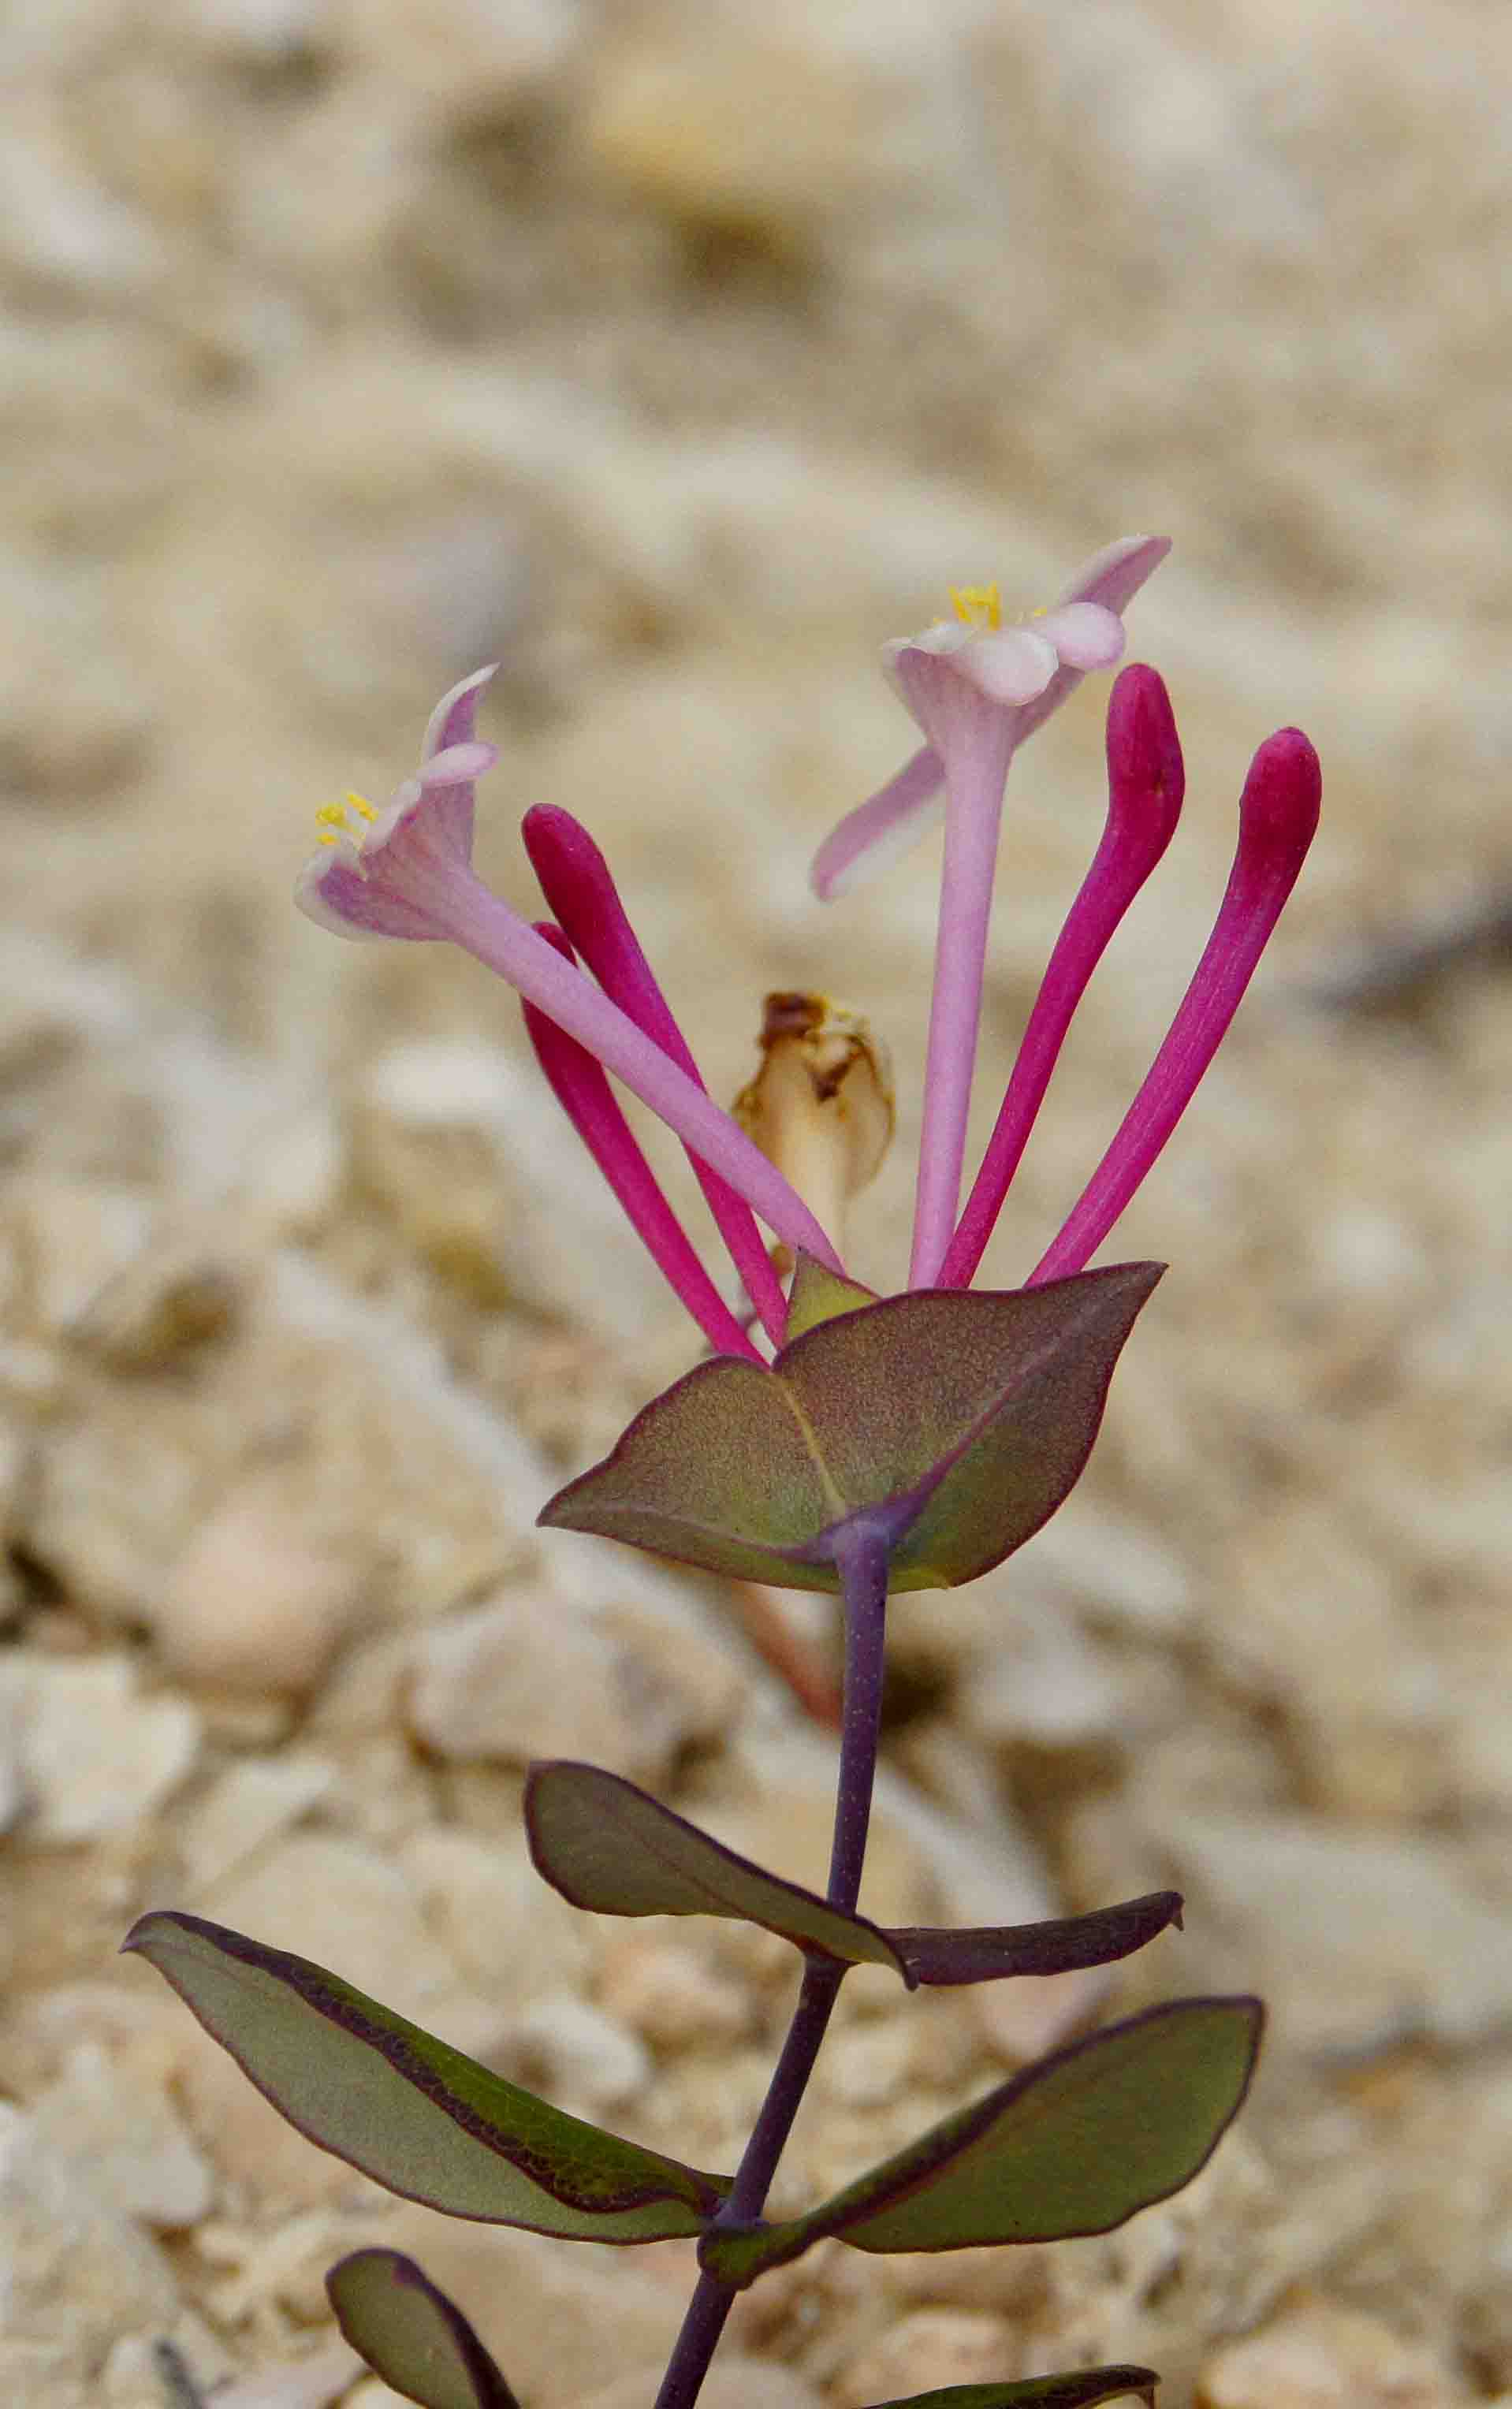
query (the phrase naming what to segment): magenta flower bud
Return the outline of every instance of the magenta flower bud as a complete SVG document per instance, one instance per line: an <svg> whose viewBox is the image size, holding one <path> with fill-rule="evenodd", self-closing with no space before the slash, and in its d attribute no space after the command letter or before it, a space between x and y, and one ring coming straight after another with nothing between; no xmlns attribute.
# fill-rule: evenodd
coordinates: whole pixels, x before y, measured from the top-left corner
<svg viewBox="0 0 1512 2409"><path fill-rule="evenodd" d="M524 1020L540 1065L558 1101L653 1259L716 1351L762 1360L714 1287L676 1217L612 1093L606 1073L594 1056L527 1001L522 1000ZM573 949L564 933L548 922L537 922L534 930L569 963L574 960Z"/></svg>
<svg viewBox="0 0 1512 2409"><path fill-rule="evenodd" d="M1322 777L1317 754L1303 731L1289 727L1267 739L1254 757L1242 794L1238 844L1227 888L1212 934L1157 1058L1107 1152L1063 1227L1030 1277L1031 1286L1082 1270L1102 1244L1159 1156L1222 1042L1296 880L1318 824Z"/></svg>
<svg viewBox="0 0 1512 2409"><path fill-rule="evenodd" d="M610 999L701 1089L704 1084L692 1053L632 928L605 858L591 835L571 814L556 806L536 805L525 815L521 833L545 898L568 936ZM758 1316L775 1345L783 1344L787 1302L750 1208L723 1177L689 1147L689 1158L713 1216Z"/></svg>
<svg viewBox="0 0 1512 2409"><path fill-rule="evenodd" d="M696 1159L726 1180L787 1245L840 1270L830 1241L800 1198L688 1070L477 877L472 869L473 781L497 759L496 748L472 739L472 715L479 692L494 672L488 668L463 681L442 698L426 729L420 772L403 783L382 813L355 794L319 814L318 850L300 875L295 900L319 924L350 939L454 942L497 974L617 1076L674 1131Z"/></svg>
<svg viewBox="0 0 1512 2409"><path fill-rule="evenodd" d="M1106 734L1109 804L1102 839L1051 956L980 1171L939 1271L940 1287L968 1286L986 1248L1033 1126L1073 1015L1109 941L1174 836L1184 797L1185 771L1174 718L1163 682L1153 670L1136 664L1121 672L1109 696Z"/></svg>

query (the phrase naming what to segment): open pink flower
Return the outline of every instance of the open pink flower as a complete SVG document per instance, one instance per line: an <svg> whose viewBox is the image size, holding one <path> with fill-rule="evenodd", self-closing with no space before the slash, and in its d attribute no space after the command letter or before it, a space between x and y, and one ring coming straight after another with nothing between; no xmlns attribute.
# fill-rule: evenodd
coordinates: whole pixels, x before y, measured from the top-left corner
<svg viewBox="0 0 1512 2409"><path fill-rule="evenodd" d="M851 881L865 854L917 828L923 807L944 786L946 829L910 1285L929 1286L937 1278L953 1232L958 1204L1004 786L1015 751L1091 670L1114 665L1124 648L1121 610L1169 551L1167 539L1130 537L1107 547L1079 572L1056 608L1032 622L1004 628L997 586L956 592L957 619L885 648L885 666L928 743L886 787L842 822L816 857L812 878L820 896L831 896Z"/></svg>
<svg viewBox="0 0 1512 2409"><path fill-rule="evenodd" d="M695 1077L575 964L478 879L471 867L474 780L497 759L496 748L472 739L472 719L478 695L494 672L486 668L454 687L439 702L426 730L420 772L403 783L382 813L356 796L322 812L319 848L299 876L295 901L311 918L343 937L454 942L506 979L524 998L623 1082L673 1129L692 1152L788 1244L839 1267L829 1240L801 1199L727 1113L719 1110Z"/></svg>
<svg viewBox="0 0 1512 2409"><path fill-rule="evenodd" d="M1169 539L1134 536L1116 541L1082 566L1049 612L1004 629L995 588L958 590L956 622L940 621L917 638L892 642L883 649L885 665L929 741L881 790L841 820L815 856L810 876L820 900L836 900L864 873L921 836L944 797L946 772L922 665L904 669L901 656L935 655L1010 716L1000 729L1010 757L1075 689L1087 671L1115 664L1123 651L1122 613L1171 548Z"/></svg>
<svg viewBox="0 0 1512 2409"><path fill-rule="evenodd" d="M648 1247L715 1350L759 1356L689 1244L610 1090L606 1072L624 1081L687 1147L732 1261L774 1345L783 1343L787 1304L751 1212L791 1248L842 1270L836 1248L794 1187L704 1089L690 1048L634 934L603 855L571 814L538 805L525 818L526 846L559 926L532 927L480 882L470 867L474 780L497 757L471 730L485 670L453 689L431 718L420 769L381 814L356 798L322 815L322 847L300 878L299 902L314 919L346 936L456 942L517 988L545 1075ZM943 1118L964 1124L1003 771L1027 720L1122 641L1107 607L1071 605L1049 635L1017 629L1010 648L975 649L1005 631L972 621L972 597L960 634L900 648L894 666L938 749L951 801L947 839L911 1288L968 1286L990 1235L1080 999L1114 931L1171 842L1181 808L1185 771L1164 685L1149 668L1126 668L1114 685L1107 714L1108 815L1102 840L1057 943L970 1200L958 1224L958 1140L945 1196L931 1146ZM1243 790L1234 866L1208 944L1150 1072L1078 1202L1025 1284L1064 1277L1086 1267L1170 1138L1229 1027L1299 873L1318 823L1321 772L1306 736L1283 728L1257 751ZM1155 541L1119 554L1114 569L1139 581L1165 548ZM961 990L956 959L974 951L973 989ZM1056 660L1035 697L1011 701L1047 669L1041 642Z"/></svg>

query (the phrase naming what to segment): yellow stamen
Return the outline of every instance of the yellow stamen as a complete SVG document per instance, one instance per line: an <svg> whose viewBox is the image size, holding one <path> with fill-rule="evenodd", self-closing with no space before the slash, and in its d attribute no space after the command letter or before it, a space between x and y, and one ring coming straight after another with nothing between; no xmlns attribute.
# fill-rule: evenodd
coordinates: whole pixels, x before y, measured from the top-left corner
<svg viewBox="0 0 1512 2409"><path fill-rule="evenodd" d="M344 829L348 821L344 805L338 803L329 803L320 808L315 815L318 825L335 830Z"/></svg>
<svg viewBox="0 0 1512 2409"><path fill-rule="evenodd" d="M966 626L978 629L998 630L1001 625L1001 605L999 585L995 581L989 586L951 588L951 599L958 619Z"/></svg>
<svg viewBox="0 0 1512 2409"><path fill-rule="evenodd" d="M378 815L374 807L363 797L354 790L348 789L345 801L364 819L369 822L375 821Z"/></svg>
<svg viewBox="0 0 1512 2409"><path fill-rule="evenodd" d="M337 832L329 829L322 829L317 831L317 843L325 846L334 846L338 841Z"/></svg>

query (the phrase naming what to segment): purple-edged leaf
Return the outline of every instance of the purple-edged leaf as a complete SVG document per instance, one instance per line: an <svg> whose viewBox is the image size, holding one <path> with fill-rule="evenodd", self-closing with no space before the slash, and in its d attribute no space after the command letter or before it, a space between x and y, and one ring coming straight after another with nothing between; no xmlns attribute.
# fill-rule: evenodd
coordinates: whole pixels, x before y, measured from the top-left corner
<svg viewBox="0 0 1512 2409"><path fill-rule="evenodd" d="M908 1979L902 1961L887 1937L867 1919L831 1908L815 1894L771 1874L704 1833L623 1778L585 1763L556 1761L532 1766L526 1786L526 1819L532 1856L541 1876L575 1906L617 1915L710 1914L753 1923L809 1950L843 1964L878 1963Z"/></svg>
<svg viewBox="0 0 1512 2409"><path fill-rule="evenodd" d="M194 1916L157 1911L140 1919L122 1945L153 1964L274 2106L308 2138L395 2192L455 2216L518 2226L558 2236L632 2243L701 2233L729 2186L728 2182L634 2144L567 2113L507 2081L314 1964Z"/></svg>
<svg viewBox="0 0 1512 2409"><path fill-rule="evenodd" d="M1245 2099L1258 2050L1264 2012L1258 2000L1240 1998L1190 1998L1158 2007L1053 2055L940 2125L808 2214L781 2224L709 2230L699 2250L705 2267L739 2287L831 2234L867 2252L901 2253L1052 2240L1105 2231L1183 2186L1203 2165Z"/></svg>
<svg viewBox="0 0 1512 2409"><path fill-rule="evenodd" d="M1146 2409L1153 2409L1159 2378L1153 2371L1134 2366L1112 2366L1011 2382L956 2386L871 2405L869 2409L1098 2409L1101 2404L1130 2397L1144 2401Z"/></svg>
<svg viewBox="0 0 1512 2409"><path fill-rule="evenodd" d="M913 1981L929 1986L952 1986L1019 1976L1057 1974L1116 1961L1137 1952L1180 1917L1183 1901L1179 1893L1165 1891L1069 1918L1015 1926L958 1928L894 1927L886 1933Z"/></svg>
<svg viewBox="0 0 1512 2409"><path fill-rule="evenodd" d="M812 1257L799 1253L791 1289L785 1333L785 1343L790 1344L821 1322L879 1301L875 1291L833 1272Z"/></svg>
<svg viewBox="0 0 1512 2409"><path fill-rule="evenodd" d="M428 2409L520 2409L510 2387L466 2316L409 2257L394 2249L374 2246L353 2252L327 2272L325 2287L342 2334L366 2362L393 2390Z"/></svg>
<svg viewBox="0 0 1512 2409"><path fill-rule="evenodd" d="M539 1518L545 1524L597 1533L720 1572L792 1587L835 1589L834 1529L860 1509L886 1507L895 1535L889 1580L893 1590L957 1585L988 1570L1042 1526L1079 1478L1096 1435L1116 1360L1161 1269L1136 1262L1002 1294L925 1290L824 1318L782 1350L769 1369L731 1357L702 1363L641 1412L608 1458L558 1493Z"/></svg>

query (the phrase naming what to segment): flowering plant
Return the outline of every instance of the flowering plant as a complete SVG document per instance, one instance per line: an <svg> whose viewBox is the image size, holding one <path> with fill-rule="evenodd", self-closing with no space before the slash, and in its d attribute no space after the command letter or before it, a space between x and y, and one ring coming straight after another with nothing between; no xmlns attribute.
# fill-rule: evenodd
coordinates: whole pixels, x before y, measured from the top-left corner
<svg viewBox="0 0 1512 2409"><path fill-rule="evenodd" d="M1001 805L1013 754L1089 672L1118 661L1125 609L1168 546L1132 537L1099 555L1049 613L1005 628L996 587L958 593L955 617L887 650L888 671L926 742L893 780L828 837L814 865L819 894L835 895L943 795L946 829L912 1260L906 1291L882 1298L848 1275L840 1249L846 1200L874 1170L892 1129L886 1059L859 1017L818 996L770 998L761 1073L728 1115L711 1100L592 837L564 810L531 809L523 835L554 919L533 927L486 888L470 866L475 783L497 757L473 731L484 670L446 695L426 729L420 768L381 814L355 796L327 809L298 901L341 936L457 943L516 988L544 1075L712 1351L635 1419L610 1455L549 1501L543 1522L603 1535L715 1571L841 1594L846 1664L831 1868L823 1897L730 1851L612 1770L564 1761L532 1767L525 1805L536 1867L569 1901L602 1912L736 1917L787 1940L803 1962L794 2016L762 2109L734 2175L708 2172L576 2120L443 2044L319 1966L186 1913L151 1913L129 1936L293 2124L393 2190L452 2214L616 2243L697 2237L701 2272L658 2399L662 2409L694 2402L737 2292L828 2235L867 2252L929 2251L1102 2232L1189 2180L1241 2105L1259 2044L1262 2011L1251 1998L1178 1999L1101 2030L1033 2064L800 2215L768 2220L767 2193L848 1969L881 1964L911 1989L1058 1972L1127 1956L1179 1916L1171 1892L1036 1926L886 1929L857 1911L877 1752L888 1591L955 1585L996 1565L1055 1512L1087 1461L1119 1353L1161 1272L1153 1262L1087 1268L1174 1131L1222 1039L1299 872L1318 818L1319 772L1308 740L1285 728L1260 746L1244 785L1234 866L1208 944L1147 1076L1082 1193L1021 1288L970 1290L1080 998L1110 938L1173 837L1184 797L1183 760L1165 686L1149 668L1125 668L1107 706L1107 825L1053 952L965 1209L960 1195ZM433 2409L502 2409L513 2396L468 2321L406 2257L368 2248L333 2268L327 2283L342 2330L391 2387ZM653 1109L686 1147L744 1295L731 1302L698 1255L613 1098L611 1074ZM921 2397L965 2409L1076 2409L1155 2387L1151 2372L1123 2365Z"/></svg>

